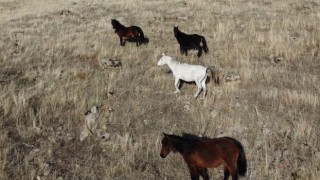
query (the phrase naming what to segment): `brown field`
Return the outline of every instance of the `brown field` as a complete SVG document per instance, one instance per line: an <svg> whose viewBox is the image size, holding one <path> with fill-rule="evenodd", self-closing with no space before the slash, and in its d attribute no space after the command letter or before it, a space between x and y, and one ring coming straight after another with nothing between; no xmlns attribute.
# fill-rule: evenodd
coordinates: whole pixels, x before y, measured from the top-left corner
<svg viewBox="0 0 320 180"><path fill-rule="evenodd" d="M276 179L320 179L320 84L320 2L315 0L202 0L163 0L133 0L127 1L81 0L0 0L0 179L120 179L189 179L189 172L180 155L171 153L165 160L160 158L162 132L180 134L184 132L214 137L230 136L239 140L244 146L248 163L248 173L243 179L261 180ZM156 66L163 52L183 62L222 68L240 76L240 80L227 82L217 86L210 82L206 99L193 99L197 87L193 84L184 84L179 95L174 94L174 79L167 66ZM205 36L210 52L197 59L195 51L190 51L188 56L182 56L173 33L173 26L179 26L180 30L189 34L196 33ZM126 26L136 25L141 27L150 40L149 44L137 48L134 43L128 43L123 47L119 47L119 40L110 23L114 17ZM81 142L80 134L85 126L85 112L93 107L98 105L100 112L96 131ZM106 67L101 65L100 59L121 59L122 67ZM223 171L221 167L209 171L211 179L223 179ZM101 132L111 133L110 139L103 141L100 137Z"/></svg>

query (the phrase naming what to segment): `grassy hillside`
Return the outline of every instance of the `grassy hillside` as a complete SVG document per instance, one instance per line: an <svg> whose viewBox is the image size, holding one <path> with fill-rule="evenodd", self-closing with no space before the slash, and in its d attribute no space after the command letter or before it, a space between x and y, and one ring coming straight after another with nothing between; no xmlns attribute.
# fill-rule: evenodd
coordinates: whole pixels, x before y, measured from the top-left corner
<svg viewBox="0 0 320 180"><path fill-rule="evenodd" d="M217 1L205 0L172 0L156 1L132 0L128 1L78 0L65 1L33 0L28 1L10 0L0 0L0 175L1 179L170 179L189 179L189 172L180 155L171 153L165 160L160 158L162 132L180 134L184 132L213 137L230 136L239 140L244 146L248 162L248 173L244 179L320 179L320 110L320 85L320 3L312 0L239 0L235 1L221 0ZM157 62L163 52L182 62L222 68L240 76L240 80L223 83L219 86L209 83L207 97L203 99L193 99L196 88L195 84L183 84L179 95L174 94L174 79L167 66L158 67ZM179 47L173 34L173 25L188 34L195 33L205 36L210 52L197 59L196 51L190 51L188 56L180 55ZM123 47L119 47L119 40L110 23L115 18L126 26L136 25L141 27L150 40L149 44L137 48L134 43L128 43ZM99 106L98 130L81 142L80 134L85 126L85 113L94 106ZM103 59L121 59L122 67L105 67L99 62ZM222 167L210 170L210 179L223 179ZM110 139L104 142L99 135L104 132L111 133Z"/></svg>

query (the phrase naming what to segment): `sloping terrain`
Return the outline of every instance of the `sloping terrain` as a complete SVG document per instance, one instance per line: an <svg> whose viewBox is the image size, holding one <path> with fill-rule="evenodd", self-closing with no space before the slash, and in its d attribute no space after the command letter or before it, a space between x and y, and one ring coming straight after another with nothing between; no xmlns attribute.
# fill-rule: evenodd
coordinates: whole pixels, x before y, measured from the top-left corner
<svg viewBox="0 0 320 180"><path fill-rule="evenodd" d="M239 140L244 146L248 162L248 171L245 179L320 179L320 142L319 138L320 52L320 5L317 1L280 0L198 1L169 0L159 1L133 0L129 1L77 0L70 1L54 0L9 1L1 0L0 5L0 174L0 179L189 179L189 172L180 155L171 153L165 160L160 158L162 132L178 134L184 132L211 137L231 136ZM240 77L218 85L209 81L207 99L193 99L196 85L184 83L178 96L174 94L174 78L168 67L156 65L163 52L182 62L207 66L213 65ZM182 56L172 30L175 25L182 31L189 34L197 33L205 36L209 47L209 53L197 58L196 51L190 51L188 56ZM141 27L150 40L149 44L138 47L128 42L124 47L120 47L118 38L111 26L111 19L117 19L126 26L136 25ZM100 107L97 122L97 131L80 141L81 130L86 127L84 114L94 106ZM120 67L106 67L100 64L102 59L116 59L122 62ZM222 168L210 169L210 179L223 179ZM110 133L110 139L102 140L100 135L105 132Z"/></svg>

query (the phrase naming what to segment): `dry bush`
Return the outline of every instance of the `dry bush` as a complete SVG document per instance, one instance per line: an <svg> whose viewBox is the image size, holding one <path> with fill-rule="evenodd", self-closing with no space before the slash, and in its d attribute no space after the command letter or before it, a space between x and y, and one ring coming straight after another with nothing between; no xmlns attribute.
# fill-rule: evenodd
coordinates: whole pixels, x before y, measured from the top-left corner
<svg viewBox="0 0 320 180"><path fill-rule="evenodd" d="M0 130L2 135L0 139L0 178L5 179L62 179L189 179L188 170L180 156L171 154L165 160L159 157L162 132L180 134L184 132L205 135L210 137L231 136L243 143L248 158L248 173L245 179L320 179L319 111L320 23L320 4L315 1L282 0L236 1L183 1L179 0L151 1L136 0L128 1L66 1L0 1ZM206 100L193 99L195 84L183 84L181 95L173 95L174 85L172 74L167 74L168 68L155 66L162 53L166 53L183 62L234 70L239 74L241 81L227 82L217 86L210 82ZM173 26L178 26L183 32L202 34L208 42L209 53L197 59L195 51L191 51L187 57L180 55L178 44L173 35ZM137 48L134 43L127 43L124 48L119 46L119 40L109 22L114 17L125 25L136 25L141 27L150 40L149 44ZM98 136L90 136L81 143L79 138L84 119L84 113L95 105L100 107L99 123L112 135L109 141L102 141ZM104 58L121 59L122 66L117 68L102 68L99 59ZM223 174L219 168L210 170L210 178L221 179Z"/></svg>

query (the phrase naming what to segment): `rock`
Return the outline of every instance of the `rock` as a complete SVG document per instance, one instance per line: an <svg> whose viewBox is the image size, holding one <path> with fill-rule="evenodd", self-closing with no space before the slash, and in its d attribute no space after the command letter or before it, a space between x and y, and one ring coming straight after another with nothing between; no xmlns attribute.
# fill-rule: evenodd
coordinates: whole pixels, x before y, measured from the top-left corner
<svg viewBox="0 0 320 180"><path fill-rule="evenodd" d="M213 109L213 110L210 111L210 115L213 119L214 118L220 113L218 111Z"/></svg>
<svg viewBox="0 0 320 180"><path fill-rule="evenodd" d="M80 141L83 141L87 136L88 138L89 134L93 134L94 133L97 127L97 120L99 116L99 111L97 107L95 105L91 110L86 112L85 115L85 124L82 131L81 130L80 137Z"/></svg>
<svg viewBox="0 0 320 180"><path fill-rule="evenodd" d="M121 61L120 60L112 59L101 59L100 62L101 66L105 68L112 67L121 67L122 65Z"/></svg>
<svg viewBox="0 0 320 180"><path fill-rule="evenodd" d="M44 176L48 176L50 174L51 170L51 168L49 164L45 163L44 162L43 169L43 174Z"/></svg>
<svg viewBox="0 0 320 180"><path fill-rule="evenodd" d="M275 55L273 54L269 56L269 60L275 63L281 63L279 62L283 61L283 57L279 56L281 55Z"/></svg>
<svg viewBox="0 0 320 180"><path fill-rule="evenodd" d="M64 180L63 177L59 176L56 180Z"/></svg>
<svg viewBox="0 0 320 180"><path fill-rule="evenodd" d="M101 137L101 139L105 141L110 140L110 138L111 134L109 133L104 133Z"/></svg>
<svg viewBox="0 0 320 180"><path fill-rule="evenodd" d="M269 135L271 132L272 131L268 128L263 128L263 134L265 135Z"/></svg>
<svg viewBox="0 0 320 180"><path fill-rule="evenodd" d="M177 17L177 19L182 20L186 20L190 19L186 16L182 17Z"/></svg>
<svg viewBox="0 0 320 180"><path fill-rule="evenodd" d="M191 103L190 102L186 102L183 108L184 111L189 111L190 109Z"/></svg>
<svg viewBox="0 0 320 180"><path fill-rule="evenodd" d="M62 10L60 13L60 15L67 16L72 15L72 12L69 10Z"/></svg>

